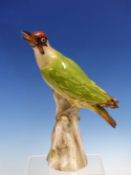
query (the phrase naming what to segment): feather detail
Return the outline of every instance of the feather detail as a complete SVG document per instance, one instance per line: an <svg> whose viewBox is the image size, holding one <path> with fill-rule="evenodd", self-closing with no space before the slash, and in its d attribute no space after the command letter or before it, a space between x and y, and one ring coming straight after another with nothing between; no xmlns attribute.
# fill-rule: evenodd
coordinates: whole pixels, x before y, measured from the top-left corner
<svg viewBox="0 0 131 175"><path fill-rule="evenodd" d="M109 124L114 128L116 127L116 122L109 114L104 108L98 105L93 105L95 106L90 106L89 109L96 112L98 114Z"/></svg>

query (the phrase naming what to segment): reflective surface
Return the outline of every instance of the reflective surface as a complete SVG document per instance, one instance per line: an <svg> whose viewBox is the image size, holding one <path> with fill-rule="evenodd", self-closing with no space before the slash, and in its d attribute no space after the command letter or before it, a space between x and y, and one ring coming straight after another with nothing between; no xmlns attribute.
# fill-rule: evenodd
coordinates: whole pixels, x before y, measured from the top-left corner
<svg viewBox="0 0 131 175"><path fill-rule="evenodd" d="M105 174L102 161L101 157L98 155L88 155L88 166L78 171L72 172L63 172L51 169L50 167L49 169L46 159L46 157L39 155L37 156L32 156L29 161L28 170L27 175L105 175Z"/></svg>

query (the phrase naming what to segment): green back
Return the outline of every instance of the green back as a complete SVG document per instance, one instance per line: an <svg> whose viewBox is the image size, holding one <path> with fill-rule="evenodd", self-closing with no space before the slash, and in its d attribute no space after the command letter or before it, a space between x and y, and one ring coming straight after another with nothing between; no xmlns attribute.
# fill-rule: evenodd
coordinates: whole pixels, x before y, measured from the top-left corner
<svg viewBox="0 0 131 175"><path fill-rule="evenodd" d="M93 82L84 72L80 67L80 66L70 59L68 58L56 51L56 53L57 59L54 59L51 64L47 65L46 67L42 69L42 75L46 82L55 90L55 89L60 93L75 99L89 102L93 103L104 103L110 100L110 96L102 89Z"/></svg>

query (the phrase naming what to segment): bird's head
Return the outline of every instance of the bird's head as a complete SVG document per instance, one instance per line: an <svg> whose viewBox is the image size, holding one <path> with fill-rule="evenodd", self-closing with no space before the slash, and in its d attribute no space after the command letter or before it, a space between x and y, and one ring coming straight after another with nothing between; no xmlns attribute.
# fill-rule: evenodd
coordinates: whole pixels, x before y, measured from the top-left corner
<svg viewBox="0 0 131 175"><path fill-rule="evenodd" d="M31 47L35 48L39 48L38 49L42 55L43 53L44 55L44 47L47 47L48 45L48 39L47 35L43 32L38 31L36 32L29 32L24 30L23 32L22 30L23 37L31 46Z"/></svg>

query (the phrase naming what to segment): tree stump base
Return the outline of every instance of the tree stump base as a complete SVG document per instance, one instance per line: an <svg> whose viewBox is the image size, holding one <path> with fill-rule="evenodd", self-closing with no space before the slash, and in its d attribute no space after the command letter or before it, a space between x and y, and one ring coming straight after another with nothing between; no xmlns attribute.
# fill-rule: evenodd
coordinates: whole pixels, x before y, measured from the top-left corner
<svg viewBox="0 0 131 175"><path fill-rule="evenodd" d="M86 166L87 164L87 160L85 152L84 152L81 138L80 133L78 126L78 121L80 120L78 115L79 109L71 106L66 99L61 96L55 92L54 91L54 96L56 104L56 121L52 134L52 139L51 148L50 150L47 158L49 167L50 167L57 170L64 171L73 171L78 170Z"/></svg>

